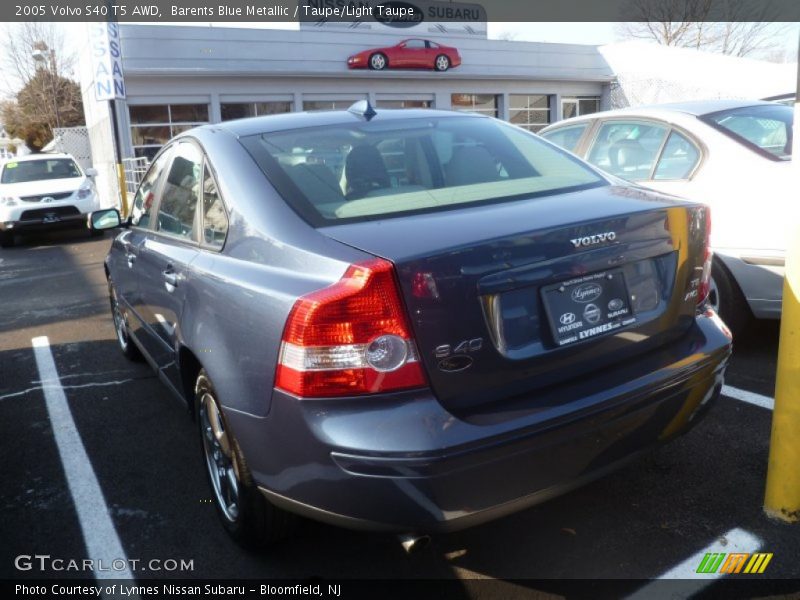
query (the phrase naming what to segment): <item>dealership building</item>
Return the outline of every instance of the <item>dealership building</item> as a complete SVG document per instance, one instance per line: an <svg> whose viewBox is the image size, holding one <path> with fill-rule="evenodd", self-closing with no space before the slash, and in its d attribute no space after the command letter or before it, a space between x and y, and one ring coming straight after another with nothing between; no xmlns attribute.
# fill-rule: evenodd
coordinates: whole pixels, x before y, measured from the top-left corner
<svg viewBox="0 0 800 600"><path fill-rule="evenodd" d="M426 107L488 114L534 131L560 119L621 106L706 98L759 98L793 90L796 67L630 41L606 46L489 40L485 22L450 22L388 23L370 19L346 24L326 21L300 23L297 29L275 29L208 26L118 24L120 83L126 97L115 101L117 140L109 101L97 99L97 78L88 43L82 65L81 84L93 163L100 173L96 182L107 205L115 205L119 196L115 166L115 140L128 167L138 158L146 163L170 137L195 126L251 116L311 110L344 109L365 98L378 108ZM363 51L393 46L407 38L457 49L462 63L443 72L429 68L403 69L391 64L385 70L348 69L348 58ZM418 4L458 6L433 0L416 0Z"/></svg>
<svg viewBox="0 0 800 600"><path fill-rule="evenodd" d="M372 20L355 23L301 23L298 30L225 27L119 24L121 55L126 99L115 101L121 154L125 157L151 157L171 137L196 125L258 115L300 111L348 108L356 100L367 99L378 108L426 107L484 113L535 131L561 118L608 108L612 73L595 46L489 40L485 23L422 23L402 28ZM347 57L365 50L393 45L411 37L458 49L463 64L443 72L427 69L387 68L381 71L348 68ZM114 141L108 101L96 101L91 68L82 74L83 95L95 166L108 175L99 179L111 198L116 197L113 174Z"/></svg>
<svg viewBox="0 0 800 600"><path fill-rule="evenodd" d="M510 121L535 131L560 117L600 109L613 75L594 47L588 46L487 40L485 24L450 23L399 29L375 21L352 27L347 24L301 24L300 30L237 29L233 28L122 25L120 31L127 100L120 114L125 150L138 156L150 154L174 134L197 124L271 113L346 108L356 100L368 99L378 108L429 107L479 112ZM410 36L457 48L463 64L444 72L424 69L348 69L347 57L363 50L393 45Z"/></svg>

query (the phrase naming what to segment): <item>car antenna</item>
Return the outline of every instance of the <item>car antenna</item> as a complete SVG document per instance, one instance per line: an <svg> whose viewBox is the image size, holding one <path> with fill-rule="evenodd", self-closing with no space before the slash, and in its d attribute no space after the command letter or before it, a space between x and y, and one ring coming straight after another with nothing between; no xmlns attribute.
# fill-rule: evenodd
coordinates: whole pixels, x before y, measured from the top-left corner
<svg viewBox="0 0 800 600"><path fill-rule="evenodd" d="M368 100L359 100L351 105L348 109L348 112L364 117L368 122L377 115L377 113Z"/></svg>

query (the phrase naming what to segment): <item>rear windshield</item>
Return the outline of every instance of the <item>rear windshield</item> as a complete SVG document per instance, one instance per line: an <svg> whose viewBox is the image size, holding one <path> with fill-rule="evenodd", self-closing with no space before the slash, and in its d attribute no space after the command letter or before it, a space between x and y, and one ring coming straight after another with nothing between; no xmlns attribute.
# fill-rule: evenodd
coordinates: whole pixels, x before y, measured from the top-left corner
<svg viewBox="0 0 800 600"><path fill-rule="evenodd" d="M769 158L787 160L791 157L793 108L785 105L773 104L737 108L713 113L700 118L750 149Z"/></svg>
<svg viewBox="0 0 800 600"><path fill-rule="evenodd" d="M284 198L314 226L419 212L459 208L467 204L507 201L582 189L608 183L578 160L542 141L532 134L492 119L469 117L424 118L381 122L379 115L375 120L336 126L318 127L262 134L245 138L242 142Z"/></svg>
<svg viewBox="0 0 800 600"><path fill-rule="evenodd" d="M0 183L7 184L27 182L41 180L81 177L80 171L72 159L43 159L39 160L23 161L17 162L13 161L5 163Z"/></svg>

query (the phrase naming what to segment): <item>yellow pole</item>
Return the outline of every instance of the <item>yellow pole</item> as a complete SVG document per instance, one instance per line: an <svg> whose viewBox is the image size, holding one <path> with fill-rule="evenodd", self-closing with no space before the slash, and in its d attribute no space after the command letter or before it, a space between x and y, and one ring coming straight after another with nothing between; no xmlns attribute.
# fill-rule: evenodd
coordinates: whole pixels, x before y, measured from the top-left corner
<svg viewBox="0 0 800 600"><path fill-rule="evenodd" d="M764 510L769 516L789 522L800 521L800 234L790 237L790 247L787 254L777 371L777 377Z"/></svg>
<svg viewBox="0 0 800 600"><path fill-rule="evenodd" d="M786 260L775 397L764 507L766 515L788 522L800 522L800 222L797 211L789 208L789 215L795 216L791 225ZM798 70L797 95L794 109L793 164L793 183L800 182L800 102L800 70ZM800 45L797 53L800 57ZM797 191L797 185L791 187Z"/></svg>
<svg viewBox="0 0 800 600"><path fill-rule="evenodd" d="M117 167L118 181L121 197L122 218L126 219L128 215L129 211L127 193L127 186L126 184L124 167L122 163L117 163Z"/></svg>

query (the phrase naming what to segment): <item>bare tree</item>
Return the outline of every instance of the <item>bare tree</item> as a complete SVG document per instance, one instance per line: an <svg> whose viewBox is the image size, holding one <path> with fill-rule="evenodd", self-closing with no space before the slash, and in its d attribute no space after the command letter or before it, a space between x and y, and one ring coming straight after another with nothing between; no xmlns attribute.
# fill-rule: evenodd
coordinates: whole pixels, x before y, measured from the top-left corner
<svg viewBox="0 0 800 600"><path fill-rule="evenodd" d="M775 22L777 11L771 0L757 3L746 0L627 0L624 6L624 15L631 20L617 25L617 33L620 38L653 41L663 45L691 48L741 57L753 57L774 58L781 47L781 41L788 25Z"/></svg>
<svg viewBox="0 0 800 600"><path fill-rule="evenodd" d="M24 22L13 24L6 24L3 31L4 38L0 44L3 54L0 64L5 77L5 91L11 95L15 94L32 80L44 65L56 75L67 78L72 78L76 59L75 54L68 51L63 31L57 23L33 22Z"/></svg>
<svg viewBox="0 0 800 600"><path fill-rule="evenodd" d="M517 36L517 32L515 32L508 30L503 30L498 34L496 39L501 40L508 41L512 41L516 40Z"/></svg>
<svg viewBox="0 0 800 600"><path fill-rule="evenodd" d="M6 89L14 99L4 102L0 110L0 115L8 132L23 139L31 149L38 150L51 139L53 128L83 124L84 118L79 86L71 79L76 58L66 48L63 32L57 24L49 23L26 22L5 27L5 39L0 44L3 54L0 58L0 65L6 77Z"/></svg>

